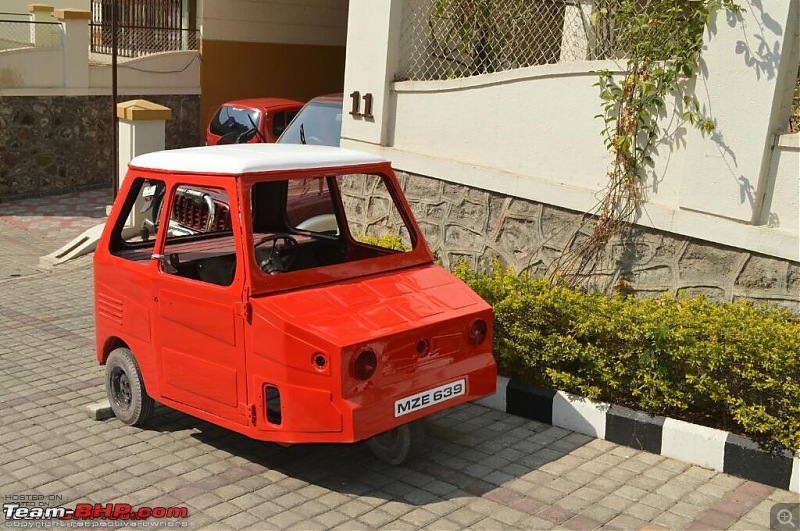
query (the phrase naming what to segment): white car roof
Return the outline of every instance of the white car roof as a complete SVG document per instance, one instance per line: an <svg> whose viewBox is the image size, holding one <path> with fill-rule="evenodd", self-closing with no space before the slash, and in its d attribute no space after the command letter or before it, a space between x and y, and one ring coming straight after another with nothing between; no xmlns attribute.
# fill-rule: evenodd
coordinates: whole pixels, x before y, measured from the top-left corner
<svg viewBox="0 0 800 531"><path fill-rule="evenodd" d="M130 163L130 167L175 172L226 174L234 175L292 169L303 169L381 163L384 159L369 153L329 146L285 144L267 144L260 143L197 147L160 151L137 156Z"/></svg>

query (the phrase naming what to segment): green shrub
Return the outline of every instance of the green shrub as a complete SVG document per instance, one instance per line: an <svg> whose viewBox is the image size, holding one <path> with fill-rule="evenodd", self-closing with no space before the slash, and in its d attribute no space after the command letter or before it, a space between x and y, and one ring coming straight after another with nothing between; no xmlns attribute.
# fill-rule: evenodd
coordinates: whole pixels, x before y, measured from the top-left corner
<svg viewBox="0 0 800 531"><path fill-rule="evenodd" d="M500 373L528 382L556 388L597 400L605 401L747 435L768 447L800 448L800 319L789 312L742 302L717 304L702 298L665 297L646 299L581 292L548 280L513 274L496 263L492 271L478 274L462 264L454 272L495 308L494 347Z"/></svg>
<svg viewBox="0 0 800 531"><path fill-rule="evenodd" d="M392 232L387 232L382 234L378 237L365 235L359 235L355 236L356 240L367 244L389 249L400 251L405 251L410 248L404 245L400 236L395 234Z"/></svg>

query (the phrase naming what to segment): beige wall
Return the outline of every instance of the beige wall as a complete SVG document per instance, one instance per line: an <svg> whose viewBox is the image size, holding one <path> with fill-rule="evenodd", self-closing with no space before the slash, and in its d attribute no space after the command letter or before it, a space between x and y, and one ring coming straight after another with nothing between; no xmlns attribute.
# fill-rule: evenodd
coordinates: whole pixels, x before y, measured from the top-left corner
<svg viewBox="0 0 800 531"><path fill-rule="evenodd" d="M351 0L345 94L357 91L374 95L375 120L347 115L342 124L342 146L379 153L392 161L396 169L519 198L578 211L590 211L596 204L611 160L600 135L603 123L594 116L603 111L597 87L597 70L620 71L615 61L588 61L528 67L467 78L432 81L393 81L392 76L408 63L397 50L403 34L395 35L402 0ZM699 76L688 83L718 125L714 134L704 136L682 120L681 100L666 102L663 137L657 140L654 172L648 174L645 208L637 224L796 262L800 259L800 228L797 211L797 157L795 151L770 149L777 141L773 131L785 129L787 115L783 112L797 77L799 3L782 0L745 0L746 14L736 14L737 23L729 26L723 11L716 14L703 46L703 67ZM759 58L758 45L775 52L769 61L743 61L743 54ZM387 36L388 50L374 33L379 25Z"/></svg>
<svg viewBox="0 0 800 531"><path fill-rule="evenodd" d="M348 0L299 0L290 2L270 0L204 0L199 7L199 12L204 38L210 40L308 45L344 46L347 32Z"/></svg>
<svg viewBox="0 0 800 531"><path fill-rule="evenodd" d="M90 0L2 0L0 3L0 12L13 13L29 13L27 6L31 4L39 4L50 5L57 9L61 9L70 8L75 9L90 10Z"/></svg>

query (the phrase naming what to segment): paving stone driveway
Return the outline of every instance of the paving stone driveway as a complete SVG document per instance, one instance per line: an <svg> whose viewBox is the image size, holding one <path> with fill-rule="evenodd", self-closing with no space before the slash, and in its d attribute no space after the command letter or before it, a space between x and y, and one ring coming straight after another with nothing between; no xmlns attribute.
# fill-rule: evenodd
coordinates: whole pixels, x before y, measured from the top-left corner
<svg viewBox="0 0 800 531"><path fill-rule="evenodd" d="M102 370L94 360L91 261L87 256L50 272L12 279L0 287L0 495L30 494L61 495L66 508L81 502L188 507L190 529L550 529L645 529L769 529L769 509L777 502L797 502L797 495L784 491L474 405L457 408L428 420L428 447L422 456L396 468L377 462L363 446L316 445L286 448L251 440L161 406L146 429L130 428L115 420L89 421L83 407L104 398Z"/></svg>

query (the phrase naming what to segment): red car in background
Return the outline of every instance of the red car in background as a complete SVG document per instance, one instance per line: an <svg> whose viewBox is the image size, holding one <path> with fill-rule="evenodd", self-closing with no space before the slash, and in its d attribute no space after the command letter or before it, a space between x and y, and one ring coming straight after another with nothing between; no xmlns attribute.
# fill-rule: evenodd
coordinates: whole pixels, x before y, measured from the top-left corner
<svg viewBox="0 0 800 531"><path fill-rule="evenodd" d="M265 97L238 100L227 102L220 106L207 126L206 145L245 143L274 143L303 106L303 102L281 98Z"/></svg>

